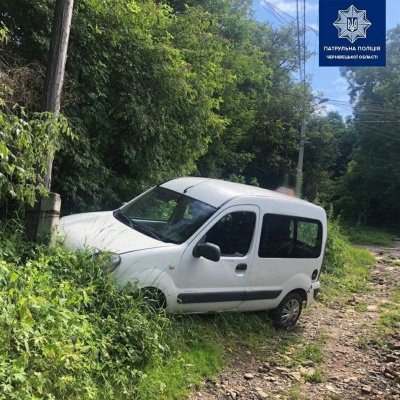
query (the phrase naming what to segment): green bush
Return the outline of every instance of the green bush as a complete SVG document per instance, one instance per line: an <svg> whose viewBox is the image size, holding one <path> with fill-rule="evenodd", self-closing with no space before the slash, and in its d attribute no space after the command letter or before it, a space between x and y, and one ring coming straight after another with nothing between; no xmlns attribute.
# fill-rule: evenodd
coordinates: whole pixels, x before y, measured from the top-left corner
<svg viewBox="0 0 400 400"><path fill-rule="evenodd" d="M163 315L148 311L141 301L116 288L112 281L102 274L96 260L88 254L68 253L58 248L50 250L43 247L31 247L22 252L10 244L8 252L3 250L5 256L0 258L0 399L111 399L121 399L132 398L143 375L142 371L147 364L160 363L168 351L164 338L171 321ZM13 263L9 260L15 250L21 254ZM3 230L0 239L3 244L5 235Z"/></svg>
<svg viewBox="0 0 400 400"><path fill-rule="evenodd" d="M346 236L342 232L338 221L334 220L330 220L328 223L328 232L326 248L324 261L323 266L323 272L330 274L341 275L343 272L347 262L349 261L349 256L350 244Z"/></svg>

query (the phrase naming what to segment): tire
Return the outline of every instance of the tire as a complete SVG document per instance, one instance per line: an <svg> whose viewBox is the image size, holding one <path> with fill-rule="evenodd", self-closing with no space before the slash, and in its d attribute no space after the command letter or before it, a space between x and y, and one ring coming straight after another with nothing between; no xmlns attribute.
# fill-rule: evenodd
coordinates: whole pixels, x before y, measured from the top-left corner
<svg viewBox="0 0 400 400"><path fill-rule="evenodd" d="M295 325L299 318L301 314L303 302L303 298L297 293L289 293L282 301L277 308L270 311L270 318L272 319L274 326L280 329L286 329L290 327Z"/></svg>
<svg viewBox="0 0 400 400"><path fill-rule="evenodd" d="M145 304L152 310L156 312L163 311L166 307L166 299L164 294L159 290L155 288L144 288L142 291L142 298Z"/></svg>

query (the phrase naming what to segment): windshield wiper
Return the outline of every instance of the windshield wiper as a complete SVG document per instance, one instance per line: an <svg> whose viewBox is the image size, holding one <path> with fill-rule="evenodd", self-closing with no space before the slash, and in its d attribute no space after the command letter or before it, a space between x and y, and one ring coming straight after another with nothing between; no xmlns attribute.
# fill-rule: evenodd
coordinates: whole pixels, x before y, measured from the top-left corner
<svg viewBox="0 0 400 400"><path fill-rule="evenodd" d="M141 232L158 240L162 241L162 237L157 234L144 226L137 223L133 221L130 221L131 225L131 227Z"/></svg>

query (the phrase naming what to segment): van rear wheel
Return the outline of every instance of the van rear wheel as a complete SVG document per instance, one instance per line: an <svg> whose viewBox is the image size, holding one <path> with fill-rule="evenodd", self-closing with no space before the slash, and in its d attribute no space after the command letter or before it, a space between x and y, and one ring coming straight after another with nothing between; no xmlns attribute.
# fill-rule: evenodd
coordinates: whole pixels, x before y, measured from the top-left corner
<svg viewBox="0 0 400 400"><path fill-rule="evenodd" d="M302 297L297 293L289 293L282 301L277 308L270 311L270 317L277 328L284 329L288 328L296 324L301 314L302 309L303 301Z"/></svg>

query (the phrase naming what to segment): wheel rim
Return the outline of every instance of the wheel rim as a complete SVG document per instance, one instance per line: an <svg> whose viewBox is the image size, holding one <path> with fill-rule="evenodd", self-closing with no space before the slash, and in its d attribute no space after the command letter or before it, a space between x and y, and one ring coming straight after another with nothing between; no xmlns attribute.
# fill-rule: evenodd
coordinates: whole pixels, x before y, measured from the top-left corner
<svg viewBox="0 0 400 400"><path fill-rule="evenodd" d="M300 304L297 299L292 299L286 303L282 311L282 314L281 321L283 325L288 326L296 322L300 312Z"/></svg>

